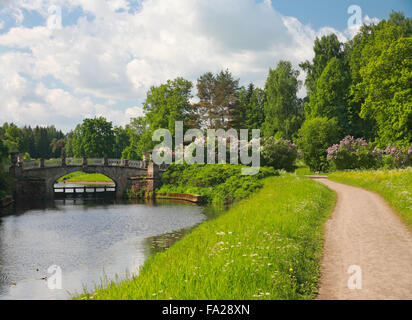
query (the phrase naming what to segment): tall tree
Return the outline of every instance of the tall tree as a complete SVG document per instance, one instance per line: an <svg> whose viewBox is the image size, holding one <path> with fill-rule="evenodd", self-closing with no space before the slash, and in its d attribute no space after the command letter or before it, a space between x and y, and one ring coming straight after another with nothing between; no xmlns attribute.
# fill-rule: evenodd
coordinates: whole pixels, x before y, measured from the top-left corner
<svg viewBox="0 0 412 320"><path fill-rule="evenodd" d="M200 124L207 127L212 128L213 126L214 120L217 116L217 114L213 104L215 93L215 84L216 80L214 75L210 71L200 76L197 81L197 95L199 99L199 102L193 105L193 107L200 120Z"/></svg>
<svg viewBox="0 0 412 320"><path fill-rule="evenodd" d="M120 126L121 127L115 127L114 130L115 140L113 152L113 157L118 159L122 157L122 153L123 151L129 144L130 143L128 134L127 129L125 129Z"/></svg>
<svg viewBox="0 0 412 320"><path fill-rule="evenodd" d="M257 129L261 129L262 126L265 120L264 110L266 102L266 95L265 90L259 88L255 88L251 97L250 102L246 111L246 127L250 130Z"/></svg>
<svg viewBox="0 0 412 320"><path fill-rule="evenodd" d="M352 114L349 104L350 84L351 84L349 70L343 61L339 60L333 57L325 68L317 82L316 93L311 96L310 105L311 104L309 118L321 117L336 118L342 135L347 135L353 133L352 118L359 116L356 114Z"/></svg>
<svg viewBox="0 0 412 320"><path fill-rule="evenodd" d="M7 125L7 128L5 132L4 139L4 143L8 148L9 152L16 152L23 153L27 151L27 141L24 133L22 129L13 124L9 124L11 125Z"/></svg>
<svg viewBox="0 0 412 320"><path fill-rule="evenodd" d="M301 84L298 80L299 71L293 69L291 63L287 61L280 61L275 69L270 69L268 77L265 86L266 97L265 112L265 120L263 127L265 136L270 136L276 134L287 139L290 139L295 136L302 122L303 118L301 107L301 102L297 97L297 93Z"/></svg>
<svg viewBox="0 0 412 320"><path fill-rule="evenodd" d="M150 151L153 145L151 131L145 117L139 117L135 118L132 118L130 124L126 125L126 130L128 134L129 140L129 145L123 150L122 154L122 158L133 160L141 160L144 152Z"/></svg>
<svg viewBox="0 0 412 320"><path fill-rule="evenodd" d="M72 157L74 156L73 149L73 144L72 146L73 138L73 131L71 131L65 135L65 141L64 152L67 157Z"/></svg>
<svg viewBox="0 0 412 320"><path fill-rule="evenodd" d="M232 75L229 70L225 70L216 75L213 102L214 110L216 110L217 118L215 119L215 123L214 127L219 128L228 129L232 127L233 114L237 106L239 87L239 79L234 79Z"/></svg>
<svg viewBox="0 0 412 320"><path fill-rule="evenodd" d="M50 143L52 155L55 158L61 157L64 149L65 151L65 144L66 142L64 138L59 139L55 138L53 138L51 144Z"/></svg>
<svg viewBox="0 0 412 320"><path fill-rule="evenodd" d="M389 19L381 21L378 25L370 30L370 34L365 41L352 66L357 77L351 88L355 101L361 103L361 110L360 115L364 118L369 118L376 121L378 128L377 141L381 147L390 144L397 144L401 146L408 146L412 141L412 91L411 87L412 79L412 18L405 18L401 13L392 13Z"/></svg>
<svg viewBox="0 0 412 320"><path fill-rule="evenodd" d="M246 89L243 85L239 90L238 97L237 107L233 110L232 115L232 122L231 126L236 129L247 128L247 120L250 115L250 111L252 100L253 95L255 90L254 84L250 83Z"/></svg>
<svg viewBox="0 0 412 320"><path fill-rule="evenodd" d="M202 125L212 128L218 129L219 128L227 129L237 125L237 112L239 92L239 80L233 78L233 77L229 70L224 70L215 75L209 72L202 75L197 82L197 94L199 99L198 103L192 106L196 111L197 114L202 121Z"/></svg>
<svg viewBox="0 0 412 320"><path fill-rule="evenodd" d="M343 50L343 44L339 42L338 38L335 34L331 34L323 37L321 39L317 38L315 40L314 47L314 51L315 55L312 62L306 61L300 64L300 66L307 74L306 78L305 83L308 93L309 99L316 95L317 83L327 65L332 58L342 59L344 55ZM310 114L312 105L310 104L305 104L305 108L306 114Z"/></svg>
<svg viewBox="0 0 412 320"><path fill-rule="evenodd" d="M153 86L149 91L143 107L145 113L146 121L151 131L161 128L167 129L174 135L176 121L183 121L186 125L190 126L193 119L193 108L191 107L190 100L192 97L191 91L193 86L191 82L182 78L177 78L173 80L168 80L166 84L163 84L157 87Z"/></svg>
<svg viewBox="0 0 412 320"><path fill-rule="evenodd" d="M114 148L115 138L112 123L107 121L103 116L98 118L90 119L84 119L82 124L78 125L73 133L73 139L72 143L73 151L75 157L87 157L91 158L112 157Z"/></svg>

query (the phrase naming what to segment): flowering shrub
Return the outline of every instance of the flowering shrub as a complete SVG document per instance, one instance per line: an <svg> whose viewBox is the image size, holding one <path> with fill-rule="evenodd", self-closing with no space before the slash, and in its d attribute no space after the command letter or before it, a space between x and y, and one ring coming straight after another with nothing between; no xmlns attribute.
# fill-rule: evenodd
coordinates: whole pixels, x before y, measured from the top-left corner
<svg viewBox="0 0 412 320"><path fill-rule="evenodd" d="M346 169L364 169L377 168L381 165L382 155L382 151L376 148L374 148L366 141L360 138L356 139L352 136L347 136L337 144L336 144L327 149L327 158L332 164L332 166L339 170Z"/></svg>
<svg viewBox="0 0 412 320"><path fill-rule="evenodd" d="M348 169L365 169L385 167L388 168L402 168L411 165L412 155L412 146L407 150L394 146L389 146L384 150L373 148L371 144L361 138L355 139L351 136L347 136L338 144L336 144L328 148L328 153L327 158L332 164L332 166L339 170Z"/></svg>
<svg viewBox="0 0 412 320"><path fill-rule="evenodd" d="M262 140L261 155L266 166L270 166L276 169L284 169L288 171L293 171L295 161L298 155L298 151L296 145L287 140L281 138L276 140L274 137L269 137Z"/></svg>
<svg viewBox="0 0 412 320"><path fill-rule="evenodd" d="M384 155L383 160L385 168L401 168L406 167L412 164L412 144L407 151L405 148L400 148L396 146L388 146L384 151Z"/></svg>

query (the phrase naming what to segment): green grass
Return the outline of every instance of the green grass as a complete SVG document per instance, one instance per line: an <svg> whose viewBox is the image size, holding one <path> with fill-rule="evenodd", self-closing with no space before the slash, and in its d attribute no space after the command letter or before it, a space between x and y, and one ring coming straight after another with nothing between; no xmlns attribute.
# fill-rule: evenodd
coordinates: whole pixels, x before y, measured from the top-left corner
<svg viewBox="0 0 412 320"><path fill-rule="evenodd" d="M140 270L140 275L121 282L102 283L93 294L87 293L75 298L84 299L240 299L310 299L316 297L323 243L324 223L335 205L335 193L324 186L306 178L286 173L280 177L271 177L264 180L264 187L247 199L239 202L217 218L203 223L190 234L164 252L156 254L149 258Z"/></svg>
<svg viewBox="0 0 412 320"><path fill-rule="evenodd" d="M323 172L314 172L305 164L303 160L298 160L296 163L295 173L300 176L307 175L327 175L327 173Z"/></svg>
<svg viewBox="0 0 412 320"><path fill-rule="evenodd" d="M106 176L102 174L94 173L90 174L82 172L73 172L57 180L60 182L64 180L68 182L75 181L87 181L94 182L94 181L101 182L99 181L108 182L112 182L112 180Z"/></svg>
<svg viewBox="0 0 412 320"><path fill-rule="evenodd" d="M389 203L391 207L395 209L406 224L410 227L412 227L412 168L410 167L406 169L384 170L351 171L345 172L336 172L329 175L329 179L339 182L367 189L378 193Z"/></svg>
<svg viewBox="0 0 412 320"><path fill-rule="evenodd" d="M202 165L198 164L192 165L185 164L181 165L170 165L161 177L162 183L161 187L155 191L159 193L184 193L197 195L201 195L206 202L217 204L231 203L246 198L251 194L255 192L263 186L262 179L271 176L278 176L279 172L271 167L261 167L257 174L248 176L242 175L241 169L245 167L240 165L216 164L210 164Z"/></svg>

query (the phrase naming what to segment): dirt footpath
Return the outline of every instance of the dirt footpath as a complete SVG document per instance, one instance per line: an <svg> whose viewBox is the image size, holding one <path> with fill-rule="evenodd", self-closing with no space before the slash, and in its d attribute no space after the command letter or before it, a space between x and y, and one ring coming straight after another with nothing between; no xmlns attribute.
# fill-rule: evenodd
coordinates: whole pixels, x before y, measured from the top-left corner
<svg viewBox="0 0 412 320"><path fill-rule="evenodd" d="M358 188L338 183L325 179L316 179L336 192L338 197L337 204L331 218L326 225L326 232L324 256L322 262L320 289L318 299L403 299L412 300L412 233L381 197L374 193ZM349 266L353 266L349 273L348 273ZM356 290L356 286L362 287Z"/></svg>

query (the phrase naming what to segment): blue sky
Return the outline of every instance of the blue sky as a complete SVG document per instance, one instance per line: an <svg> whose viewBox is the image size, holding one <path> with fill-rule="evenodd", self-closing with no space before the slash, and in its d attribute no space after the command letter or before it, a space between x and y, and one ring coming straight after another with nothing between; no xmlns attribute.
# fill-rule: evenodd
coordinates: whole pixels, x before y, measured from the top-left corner
<svg viewBox="0 0 412 320"><path fill-rule="evenodd" d="M293 16L299 19L302 23L310 25L317 28L327 25L342 31L346 28L348 16L347 10L350 5L357 5L361 7L363 14L372 17L376 17L380 19L384 19L388 17L392 10L402 12L407 16L412 16L412 0L406 0L347 0L272 0L273 5L281 14Z"/></svg>
<svg viewBox="0 0 412 320"><path fill-rule="evenodd" d="M0 107L0 123L12 121L20 125L47 125L54 124L67 132L86 117L104 116L117 125L125 125L133 117L142 115L142 103L150 86L181 76L194 82L204 72L216 72L228 68L244 85L251 81L263 87L269 68L274 68L279 60L290 60L297 69L300 62L313 57L313 38L335 32L341 41L351 38L357 29L347 29L349 5L359 5L362 10L363 22L375 23L382 19L387 18L392 10L403 11L406 16L411 16L411 0L361 0L357 1L341 0L300 0L146 0L142 2L137 0L6 0L0 2L0 93L2 100ZM47 21L56 16L54 11L49 11L52 5L57 5L62 11L61 28L52 28ZM304 96L306 91L302 88L299 95Z"/></svg>

